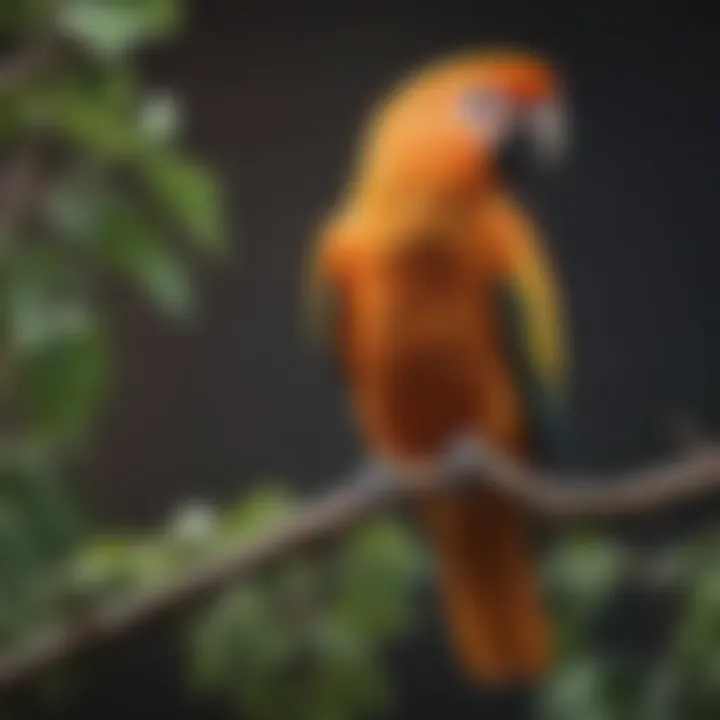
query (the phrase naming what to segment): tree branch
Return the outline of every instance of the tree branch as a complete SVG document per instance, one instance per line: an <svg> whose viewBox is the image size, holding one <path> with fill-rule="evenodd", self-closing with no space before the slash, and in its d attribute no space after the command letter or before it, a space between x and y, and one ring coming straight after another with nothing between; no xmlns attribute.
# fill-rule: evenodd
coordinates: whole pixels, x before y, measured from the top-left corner
<svg viewBox="0 0 720 720"><path fill-rule="evenodd" d="M713 490L720 490L720 446L715 444L696 445L682 456L671 462L660 462L635 471L592 477L575 476L568 477L536 471L490 448L477 443L462 443L450 452L446 464L456 476L464 476L487 487L530 513L552 521L615 520L656 513L683 502L689 501Z"/></svg>
<svg viewBox="0 0 720 720"><path fill-rule="evenodd" d="M99 608L75 620L44 631L25 645L8 651L0 659L0 692L8 691L93 648L140 629L156 619L185 610L231 584L241 581L296 551L327 540L394 503L414 501L432 492L471 485L493 491L535 515L554 521L626 518L659 511L720 488L720 446L709 445L693 450L676 461L660 464L635 472L593 479L571 478L536 472L485 446L475 443L460 443L438 465L398 466L376 460L349 477L335 490L308 505L282 524L249 544L234 549L191 570L163 587Z"/></svg>
<svg viewBox="0 0 720 720"><path fill-rule="evenodd" d="M0 657L0 693L35 678L47 670L79 653L143 627L154 620L189 608L226 586L241 581L254 572L265 568L295 551L329 539L382 508L392 504L397 495L392 485L383 481L375 469L359 471L343 486L300 510L280 527L270 530L257 540L206 562L173 582L149 592L102 607L75 621L46 630L25 645Z"/></svg>

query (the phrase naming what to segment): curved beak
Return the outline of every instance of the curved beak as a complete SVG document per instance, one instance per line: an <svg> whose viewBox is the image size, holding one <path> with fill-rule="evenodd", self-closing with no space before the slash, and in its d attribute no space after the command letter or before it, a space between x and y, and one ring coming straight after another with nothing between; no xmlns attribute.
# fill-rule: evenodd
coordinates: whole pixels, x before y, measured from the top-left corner
<svg viewBox="0 0 720 720"><path fill-rule="evenodd" d="M570 122L567 104L562 98L555 98L535 106L530 112L527 120L535 154L540 162L544 165L556 166L565 160L569 152L570 146Z"/></svg>
<svg viewBox="0 0 720 720"><path fill-rule="evenodd" d="M560 99L553 99L534 105L518 117L501 140L498 155L498 163L501 174L511 181L530 175L534 176L538 170L554 169L562 163L568 154L570 146L570 132L567 105Z"/></svg>

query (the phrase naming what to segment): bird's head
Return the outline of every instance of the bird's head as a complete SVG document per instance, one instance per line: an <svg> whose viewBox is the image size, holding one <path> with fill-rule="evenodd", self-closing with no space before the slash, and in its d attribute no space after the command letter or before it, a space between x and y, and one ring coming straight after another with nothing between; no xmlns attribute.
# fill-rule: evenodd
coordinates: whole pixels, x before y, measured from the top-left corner
<svg viewBox="0 0 720 720"><path fill-rule="evenodd" d="M359 178L368 187L386 192L411 187L427 194L475 192L485 186L512 181L512 174L534 165L554 165L565 155L568 142L568 118L560 79L555 69L541 57L522 52L506 50L467 54L432 65L396 88L382 104L371 120L364 142Z"/></svg>

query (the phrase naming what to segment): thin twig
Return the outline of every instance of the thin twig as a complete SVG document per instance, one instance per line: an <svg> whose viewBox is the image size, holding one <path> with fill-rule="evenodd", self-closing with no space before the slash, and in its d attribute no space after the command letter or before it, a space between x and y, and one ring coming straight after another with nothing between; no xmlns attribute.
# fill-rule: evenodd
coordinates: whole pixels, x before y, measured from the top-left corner
<svg viewBox="0 0 720 720"><path fill-rule="evenodd" d="M720 446L708 446L691 451L676 461L659 464L637 472L592 479L566 478L534 471L483 445L465 443L453 449L439 466L401 467L375 462L345 480L340 488L309 504L279 526L249 544L245 544L195 568L161 588L102 607L80 618L45 631L22 647L8 650L0 659L0 691L8 691L89 650L140 629L156 619L187 609L218 591L269 566L296 551L327 540L351 526L400 501L411 501L441 488L446 491L469 482L495 492L528 511L550 520L614 519L656 512L720 488Z"/></svg>

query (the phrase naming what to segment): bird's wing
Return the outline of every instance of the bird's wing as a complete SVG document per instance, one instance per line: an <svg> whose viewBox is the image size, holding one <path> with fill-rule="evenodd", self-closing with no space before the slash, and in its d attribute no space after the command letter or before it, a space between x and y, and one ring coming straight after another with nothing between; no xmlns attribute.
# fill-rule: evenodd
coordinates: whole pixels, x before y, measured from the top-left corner
<svg viewBox="0 0 720 720"><path fill-rule="evenodd" d="M562 305L553 270L539 245L533 239L533 243L523 243L522 249L515 253L496 283L496 306L500 319L503 339L525 412L530 450L536 461L563 465L570 461L567 390L568 378L568 358Z"/></svg>
<svg viewBox="0 0 720 720"><path fill-rule="evenodd" d="M302 292L303 296L301 304L305 328L315 347L328 360L335 370L340 370L342 365L341 330L343 307L339 258L342 252L340 237L337 232L337 225L329 223L324 226L307 253L305 260Z"/></svg>

